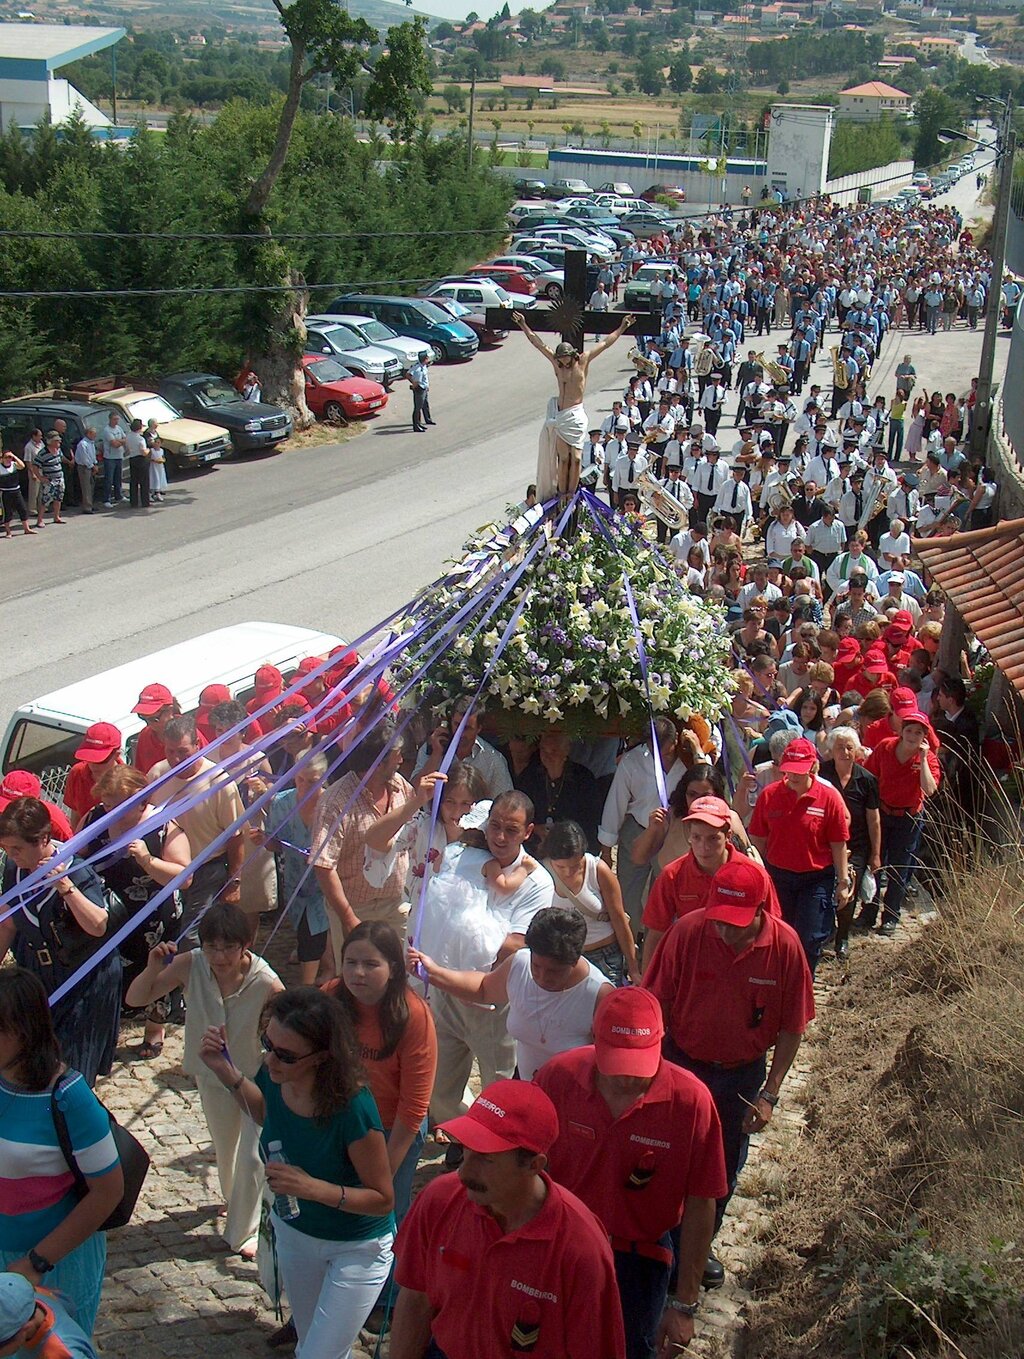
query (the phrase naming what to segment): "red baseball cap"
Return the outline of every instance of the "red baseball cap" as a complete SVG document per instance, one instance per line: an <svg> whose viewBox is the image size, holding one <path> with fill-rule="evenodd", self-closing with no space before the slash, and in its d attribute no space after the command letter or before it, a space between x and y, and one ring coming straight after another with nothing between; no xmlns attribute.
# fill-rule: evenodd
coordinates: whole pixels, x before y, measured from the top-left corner
<svg viewBox="0 0 1024 1359"><path fill-rule="evenodd" d="M255 675L254 685L257 695L265 697L282 692L284 685L282 673L278 668L272 665L267 664L258 668Z"/></svg>
<svg viewBox="0 0 1024 1359"><path fill-rule="evenodd" d="M0 785L0 811L5 810L10 803L20 798L27 796L39 798L41 794L41 783L38 777L28 771L15 769L8 772Z"/></svg>
<svg viewBox="0 0 1024 1359"><path fill-rule="evenodd" d="M75 752L75 759L87 762L103 762L115 752L120 750L122 743L122 734L117 726L107 722L98 722L89 726L79 747Z"/></svg>
<svg viewBox="0 0 1024 1359"><path fill-rule="evenodd" d="M897 626L912 631L914 624L914 620L912 615L909 610L897 610L893 617L891 626Z"/></svg>
<svg viewBox="0 0 1024 1359"><path fill-rule="evenodd" d="M211 708L220 703L231 701L231 694L229 689L226 685L215 683L206 686L201 692L199 703L200 708Z"/></svg>
<svg viewBox="0 0 1024 1359"><path fill-rule="evenodd" d="M292 722L301 722L307 731L316 733L316 722L307 716L312 710L310 703L301 695L293 695L284 701L276 711L280 726Z"/></svg>
<svg viewBox="0 0 1024 1359"><path fill-rule="evenodd" d="M904 717L907 713L917 711L917 698L912 690L903 685L894 689L890 696L890 700L893 712L898 716Z"/></svg>
<svg viewBox="0 0 1024 1359"><path fill-rule="evenodd" d="M296 676L305 676L318 669L323 662L319 657L313 656L302 658L296 668Z"/></svg>
<svg viewBox="0 0 1024 1359"><path fill-rule="evenodd" d="M786 747L778 766L782 773L792 772L803 774L809 773L818 756L815 746L807 738L797 738Z"/></svg>
<svg viewBox="0 0 1024 1359"><path fill-rule="evenodd" d="M661 1044L665 1033L661 1006L655 995L641 987L617 988L605 996L596 1009L593 1024L596 1064L602 1075L650 1077L656 1074L661 1060Z"/></svg>
<svg viewBox="0 0 1024 1359"><path fill-rule="evenodd" d="M901 645L907 641L912 631L911 627L902 625L894 621L886 628L882 634L883 639L887 642L896 645Z"/></svg>
<svg viewBox="0 0 1024 1359"><path fill-rule="evenodd" d="M557 1138L559 1130L557 1112L549 1097L537 1086L525 1081L501 1080L491 1084L477 1097L466 1114L439 1125L441 1130L470 1150L484 1154L502 1153L520 1148L539 1154L545 1154Z"/></svg>
<svg viewBox="0 0 1024 1359"><path fill-rule="evenodd" d="M931 727L929 719L919 711L914 710L909 712L902 714L903 725L914 724L920 725L930 731Z"/></svg>
<svg viewBox="0 0 1024 1359"><path fill-rule="evenodd" d="M154 683L146 686L139 695L139 699L132 711L137 714L144 716L150 716L154 715L166 707L174 703L174 697L166 686L158 683Z"/></svg>
<svg viewBox="0 0 1024 1359"><path fill-rule="evenodd" d="M770 881L765 870L745 856L737 856L718 870L713 877L706 912L706 919L719 921L742 928L750 924L759 909L763 907L768 898Z"/></svg>
<svg viewBox="0 0 1024 1359"><path fill-rule="evenodd" d="M703 796L694 800L690 807L687 815L682 818L683 822L700 822L719 829L723 829L731 826L732 816L731 810L724 800L715 796Z"/></svg>

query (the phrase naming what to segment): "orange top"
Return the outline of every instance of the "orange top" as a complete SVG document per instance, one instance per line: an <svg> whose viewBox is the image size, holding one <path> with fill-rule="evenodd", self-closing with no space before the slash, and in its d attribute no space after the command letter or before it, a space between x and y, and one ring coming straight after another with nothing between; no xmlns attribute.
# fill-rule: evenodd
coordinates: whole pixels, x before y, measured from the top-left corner
<svg viewBox="0 0 1024 1359"><path fill-rule="evenodd" d="M389 1131L399 1121L412 1130L418 1130L428 1110L437 1064L437 1040L433 1018L424 1000L410 988L406 994L409 1017L402 1039L390 1056L383 1059L377 1057L383 1043L377 1007L368 1007L356 1002L357 1020L357 1037L369 1087L374 1097L385 1129ZM336 980L323 988L330 993L337 991L340 982Z"/></svg>

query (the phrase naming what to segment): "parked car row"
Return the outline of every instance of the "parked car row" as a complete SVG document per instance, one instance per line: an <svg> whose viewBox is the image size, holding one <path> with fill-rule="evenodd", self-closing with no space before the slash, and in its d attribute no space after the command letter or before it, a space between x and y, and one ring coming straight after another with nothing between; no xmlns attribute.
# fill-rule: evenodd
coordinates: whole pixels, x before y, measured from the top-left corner
<svg viewBox="0 0 1024 1359"><path fill-rule="evenodd" d="M676 185L660 183L651 185L638 196L628 182L606 181L593 190L584 180L577 178L555 179L549 183L535 178L517 178L512 182L516 192L522 196L540 199L559 200L572 196L585 197L591 201L604 194L626 199L638 197L649 203L655 202L660 198L668 198L680 204L686 201L685 191Z"/></svg>

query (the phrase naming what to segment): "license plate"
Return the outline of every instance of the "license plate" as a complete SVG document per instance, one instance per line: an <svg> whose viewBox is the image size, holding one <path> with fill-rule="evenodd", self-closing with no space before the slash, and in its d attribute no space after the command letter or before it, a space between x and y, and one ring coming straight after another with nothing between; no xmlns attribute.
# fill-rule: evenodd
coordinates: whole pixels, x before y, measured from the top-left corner
<svg viewBox="0 0 1024 1359"><path fill-rule="evenodd" d="M374 409L379 408L382 403L379 399L369 402L369 409Z"/></svg>

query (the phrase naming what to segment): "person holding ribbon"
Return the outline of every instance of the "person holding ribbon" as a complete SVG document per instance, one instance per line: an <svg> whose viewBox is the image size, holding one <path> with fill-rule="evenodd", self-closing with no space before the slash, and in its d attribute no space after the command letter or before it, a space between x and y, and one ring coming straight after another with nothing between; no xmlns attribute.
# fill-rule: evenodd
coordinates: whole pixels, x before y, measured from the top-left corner
<svg viewBox="0 0 1024 1359"><path fill-rule="evenodd" d="M89 1086L112 1069L120 1019L122 962L116 946L104 945L103 939L108 927L108 911L102 882L94 870L54 841L51 815L45 804L35 797L21 797L0 813L0 848L8 855L1 886L11 914L0 925L0 962L14 944L16 959L39 977L49 997L73 980L73 987L53 1005L53 1022L65 1060L82 1074Z"/></svg>
<svg viewBox="0 0 1024 1359"><path fill-rule="evenodd" d="M224 1236L229 1246L247 1260L255 1257L263 1178L259 1155L257 1129L200 1059L203 1036L213 1025L223 1036L224 1048L239 1071L255 1077L262 1060L259 1038L260 1019L265 1007L284 987L277 975L264 960L251 952L254 921L237 906L216 902L198 923L200 947L179 953L174 942L160 942L151 950L146 969L129 987L126 999L130 1005L150 1006L177 988L184 988L186 1006L184 1070L195 1078L213 1144L222 1195L227 1205Z"/></svg>

